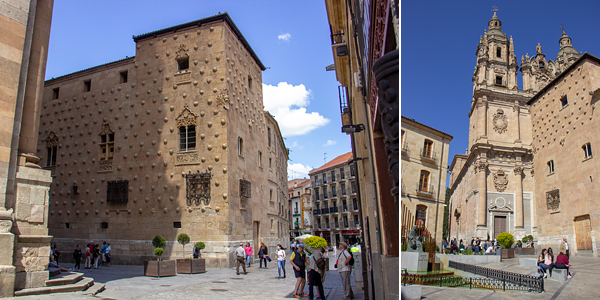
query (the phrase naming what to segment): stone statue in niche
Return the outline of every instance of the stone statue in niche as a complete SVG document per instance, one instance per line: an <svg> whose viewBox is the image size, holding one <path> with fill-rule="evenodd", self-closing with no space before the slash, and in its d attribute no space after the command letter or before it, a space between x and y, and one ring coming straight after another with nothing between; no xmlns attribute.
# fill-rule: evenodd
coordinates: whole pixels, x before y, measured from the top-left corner
<svg viewBox="0 0 600 300"><path fill-rule="evenodd" d="M501 108L499 108L496 113L496 114L493 115L493 121L492 123L495 131L499 133L503 133L507 130L507 126L508 124L506 116Z"/></svg>
<svg viewBox="0 0 600 300"><path fill-rule="evenodd" d="M502 192L506 190L508 182L508 178L506 173L501 169L494 173L494 177L493 181L496 189L498 192Z"/></svg>

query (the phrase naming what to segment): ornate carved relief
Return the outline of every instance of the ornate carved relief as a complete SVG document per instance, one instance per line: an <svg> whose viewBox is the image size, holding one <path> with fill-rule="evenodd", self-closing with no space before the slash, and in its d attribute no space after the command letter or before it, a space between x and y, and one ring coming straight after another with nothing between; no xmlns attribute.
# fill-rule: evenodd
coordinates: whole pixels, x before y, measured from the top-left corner
<svg viewBox="0 0 600 300"><path fill-rule="evenodd" d="M174 75L175 84L178 85L187 83L191 83L191 74L190 72L186 72L184 73L179 73Z"/></svg>
<svg viewBox="0 0 600 300"><path fill-rule="evenodd" d="M183 165L200 164L200 158L199 153L195 151L195 152L176 153L176 159L175 166Z"/></svg>
<svg viewBox="0 0 600 300"><path fill-rule="evenodd" d="M100 160L98 163L98 172L111 172L113 171L112 166L112 160Z"/></svg>
<svg viewBox="0 0 600 300"><path fill-rule="evenodd" d="M496 114L493 115L493 126L495 131L501 134L505 132L507 129L507 125L508 125L506 116L501 108L499 108L496 113Z"/></svg>
<svg viewBox="0 0 600 300"><path fill-rule="evenodd" d="M532 177L534 177L534 169L533 166L530 172Z"/></svg>
<svg viewBox="0 0 600 300"><path fill-rule="evenodd" d="M221 89L221 91L219 95L218 95L216 99L217 101L217 105L222 105L224 109L229 109L229 101L228 90L226 89Z"/></svg>
<svg viewBox="0 0 600 300"><path fill-rule="evenodd" d="M505 199L501 197L497 197L493 202L491 202L488 208L490 210L510 211L512 211L512 208L510 202Z"/></svg>
<svg viewBox="0 0 600 300"><path fill-rule="evenodd" d="M101 132L99 134L100 136L109 134L114 133L114 132L108 123L104 123L102 126Z"/></svg>
<svg viewBox="0 0 600 300"><path fill-rule="evenodd" d="M520 166L516 166L514 169L515 176L516 175L522 175L524 174L523 170L524 172L524 167Z"/></svg>
<svg viewBox="0 0 600 300"><path fill-rule="evenodd" d="M176 123L177 127L185 127L193 125L195 126L197 125L197 121L198 115L191 111L189 107L185 105L183 110L182 111L177 117L176 119Z"/></svg>
<svg viewBox="0 0 600 300"><path fill-rule="evenodd" d="M55 133L54 131L51 131L46 139L45 138L46 143L46 147L54 147L58 146L58 137Z"/></svg>
<svg viewBox="0 0 600 300"><path fill-rule="evenodd" d="M188 49L187 49L185 44L181 44L180 43L179 48L175 53L176 53L176 58L177 60L182 59L188 58L189 56L187 52L190 50Z"/></svg>
<svg viewBox="0 0 600 300"><path fill-rule="evenodd" d="M481 161L475 164L475 173L480 172L486 172L488 168L488 162Z"/></svg>
<svg viewBox="0 0 600 300"><path fill-rule="evenodd" d="M560 200L559 193L559 189L555 189L557 190L553 190L546 193L547 207L548 210L557 211L559 208Z"/></svg>
<svg viewBox="0 0 600 300"><path fill-rule="evenodd" d="M494 174L494 176L493 180L496 190L499 192L503 192L506 188L508 184L508 178L506 173L501 169Z"/></svg>
<svg viewBox="0 0 600 300"><path fill-rule="evenodd" d="M560 137L559 142L561 146L564 146L565 142L565 136L563 133Z"/></svg>

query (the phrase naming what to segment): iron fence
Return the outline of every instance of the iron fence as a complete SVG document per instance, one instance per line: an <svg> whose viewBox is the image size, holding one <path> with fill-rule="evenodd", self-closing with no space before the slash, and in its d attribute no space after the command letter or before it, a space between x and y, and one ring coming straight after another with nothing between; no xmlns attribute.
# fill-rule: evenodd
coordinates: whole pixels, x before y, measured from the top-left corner
<svg viewBox="0 0 600 300"><path fill-rule="evenodd" d="M520 290L540 292L544 292L544 282L543 278L537 278L534 276L510 272L462 263L454 261L449 261L449 267L471 273L477 275L485 276L487 279L501 281L503 290L509 289L510 290ZM498 282L494 283L490 282L490 286L500 286Z"/></svg>

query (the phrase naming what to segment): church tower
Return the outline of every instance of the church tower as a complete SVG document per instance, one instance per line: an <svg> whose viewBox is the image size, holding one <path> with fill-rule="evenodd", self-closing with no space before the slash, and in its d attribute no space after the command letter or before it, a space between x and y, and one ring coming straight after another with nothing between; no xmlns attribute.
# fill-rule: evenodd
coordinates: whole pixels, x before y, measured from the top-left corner
<svg viewBox="0 0 600 300"><path fill-rule="evenodd" d="M515 54L513 39L502 32L502 23L495 12L488 24L488 28L480 38L476 52L477 62L473 76L473 95L471 108L469 114L469 154L456 156L451 166L451 176L450 187L452 192L451 205L456 233L461 238L478 237L484 239L488 237L495 238L499 233L509 232L519 239L533 231L533 186L531 117L526 103L533 95L532 91L522 91L518 89L517 74L519 68ZM451 235L455 236L451 228Z"/></svg>

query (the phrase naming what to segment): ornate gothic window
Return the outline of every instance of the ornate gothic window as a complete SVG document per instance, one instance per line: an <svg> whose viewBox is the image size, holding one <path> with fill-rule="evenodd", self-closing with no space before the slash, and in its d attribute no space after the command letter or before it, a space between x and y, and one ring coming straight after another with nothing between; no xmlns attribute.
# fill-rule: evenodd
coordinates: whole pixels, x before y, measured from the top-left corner
<svg viewBox="0 0 600 300"><path fill-rule="evenodd" d="M189 56L187 52L190 49L186 49L186 45L184 44L180 44L179 48L176 52L176 58L178 66L178 70L179 72L183 71L187 71L189 68Z"/></svg>
<svg viewBox="0 0 600 300"><path fill-rule="evenodd" d="M113 158L114 154L114 131L111 129L109 124L103 124L102 129L100 133L101 140L99 144L101 152L100 156L100 160L108 160Z"/></svg>
<svg viewBox="0 0 600 300"><path fill-rule="evenodd" d="M52 131L46 139L47 155L47 162L46 166L55 166L56 164L57 151L58 141L58 136Z"/></svg>
<svg viewBox="0 0 600 300"><path fill-rule="evenodd" d="M122 181L109 181L107 185L107 202L128 202L128 183L127 179Z"/></svg>
<svg viewBox="0 0 600 300"><path fill-rule="evenodd" d="M207 171L208 172L201 173L198 171L195 173L191 173L191 170L186 176L186 190L187 206L200 205L201 200L206 205L210 205L210 187L211 173Z"/></svg>
<svg viewBox="0 0 600 300"><path fill-rule="evenodd" d="M188 106L186 105L183 110L176 119L177 127L179 128L180 146L180 151L188 151L196 149L196 130L197 120L198 116L190 110Z"/></svg>

